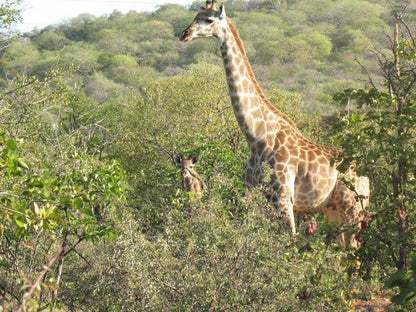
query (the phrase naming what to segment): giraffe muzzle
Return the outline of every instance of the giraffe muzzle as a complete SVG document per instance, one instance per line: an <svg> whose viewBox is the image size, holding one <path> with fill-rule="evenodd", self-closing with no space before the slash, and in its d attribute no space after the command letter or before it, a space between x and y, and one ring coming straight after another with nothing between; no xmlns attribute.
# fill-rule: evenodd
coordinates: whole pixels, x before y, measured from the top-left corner
<svg viewBox="0 0 416 312"><path fill-rule="evenodd" d="M180 36L179 40L182 41L186 42L191 40L191 30L188 28L186 29L182 32L181 38Z"/></svg>

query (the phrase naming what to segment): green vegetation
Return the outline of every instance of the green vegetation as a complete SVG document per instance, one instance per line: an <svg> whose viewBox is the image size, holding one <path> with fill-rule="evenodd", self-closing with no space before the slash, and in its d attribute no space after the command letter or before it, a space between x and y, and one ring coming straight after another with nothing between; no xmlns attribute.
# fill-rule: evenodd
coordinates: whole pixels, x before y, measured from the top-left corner
<svg viewBox="0 0 416 312"><path fill-rule="evenodd" d="M415 256L416 246L416 234L414 226L416 219L414 199L416 195L415 180L416 166L415 162L416 152L415 148L416 140L415 122L416 108L416 45L410 29L403 23L401 14L396 14L396 30L391 55L379 55L381 69L386 80L383 87L372 86L370 90L356 89L348 89L335 97L345 104L351 105L355 102L357 106L356 111L343 118L337 126L337 132L345 151L344 156L347 160L359 160L361 173L369 176L375 186L372 196L372 202L378 209L374 211L372 226L368 234L369 236L361 251L361 258L366 260L364 267L370 275L372 265L377 261L381 267L387 263L394 264L398 271L390 279L386 285L390 287L399 286L401 294L394 298L394 302L402 305L413 304L416 288L414 273L415 265L414 261L409 265L410 260Z"/></svg>
<svg viewBox="0 0 416 312"><path fill-rule="evenodd" d="M362 246L357 250L347 250L335 242L337 229L331 228L319 214L297 217L299 236L296 242L290 240L285 227L263 197L261 189L246 190L242 185L241 172L248 155L247 146L235 120L229 100L219 51L213 39L180 43L177 36L194 18L195 11L178 5L164 5L151 14L114 12L108 16L81 15L67 22L19 36L11 35L10 26L19 19L21 1L4 1L0 10L0 311L218 311L354 311L354 300L393 295L394 309L415 309L415 167L415 6L408 4L398 38L389 39L385 34L393 33L394 14L405 5L394 7L385 1L337 0L291 1L254 0L225 2L226 9L239 30L258 80L272 103L291 117L306 136L319 143L343 147L345 160L358 160L360 173L369 176L372 182L371 223L362 235ZM200 200L189 200L190 195L181 190L180 175L171 158L173 152L199 155L198 169L208 188ZM313 218L319 223L319 229L311 235L306 229ZM355 270L357 256L361 266Z"/></svg>

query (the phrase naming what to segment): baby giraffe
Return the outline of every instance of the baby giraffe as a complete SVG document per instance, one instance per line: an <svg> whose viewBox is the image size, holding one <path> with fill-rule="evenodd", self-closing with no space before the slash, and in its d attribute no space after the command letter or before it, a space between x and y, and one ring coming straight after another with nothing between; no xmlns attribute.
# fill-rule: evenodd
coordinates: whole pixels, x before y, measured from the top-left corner
<svg viewBox="0 0 416 312"><path fill-rule="evenodd" d="M205 186L199 174L195 171L194 167L199 160L198 156L191 155L190 157L186 158L182 155L175 155L174 160L177 165L181 170L182 178L182 182L184 190L193 194L197 197L202 196Z"/></svg>

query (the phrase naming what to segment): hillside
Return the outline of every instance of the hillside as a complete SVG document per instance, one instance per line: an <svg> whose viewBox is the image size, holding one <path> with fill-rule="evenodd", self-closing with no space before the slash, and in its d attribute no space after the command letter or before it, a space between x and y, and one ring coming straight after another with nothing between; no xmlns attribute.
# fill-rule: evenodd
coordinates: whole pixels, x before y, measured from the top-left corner
<svg viewBox="0 0 416 312"><path fill-rule="evenodd" d="M367 74L362 65L378 82L377 61L373 51L388 46L387 34L392 36L392 20L389 6L381 1L293 1L289 2L269 1L238 1L226 3L227 14L232 17L243 39L250 60L261 84L267 90L273 88L301 94L303 109L312 112L322 113L332 106L332 94L345 88L360 85L367 81ZM8 64L3 69L7 78L17 74L38 75L52 68L74 65L78 67L77 73L85 86L86 95L101 103L111 99L102 97L109 89L138 88L141 81L154 78L175 76L188 70L189 65L201 63L222 66L215 41L194 42L187 45L178 41L179 34L192 20L194 12L178 5L165 5L150 14L132 12L125 14L114 12L110 16L96 17L82 14L65 24L49 27L25 35L25 40L16 40L2 57Z"/></svg>

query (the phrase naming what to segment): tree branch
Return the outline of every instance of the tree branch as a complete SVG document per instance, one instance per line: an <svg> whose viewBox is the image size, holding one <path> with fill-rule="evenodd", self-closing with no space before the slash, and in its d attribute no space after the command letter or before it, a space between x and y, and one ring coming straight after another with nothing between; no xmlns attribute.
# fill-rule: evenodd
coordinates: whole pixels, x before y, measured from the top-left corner
<svg viewBox="0 0 416 312"><path fill-rule="evenodd" d="M25 311L25 302L29 301L31 299L34 292L40 285L41 282L43 281L47 274L51 269L53 265L57 260L62 258L63 254L63 248L61 245L55 255L51 258L49 260L45 268L30 287L28 292L24 295L22 303L19 308L17 312L20 312Z"/></svg>

